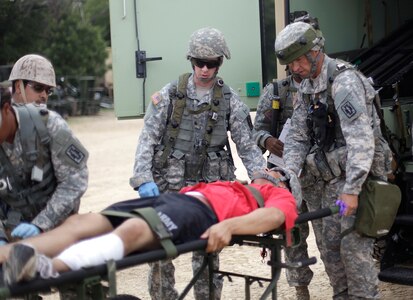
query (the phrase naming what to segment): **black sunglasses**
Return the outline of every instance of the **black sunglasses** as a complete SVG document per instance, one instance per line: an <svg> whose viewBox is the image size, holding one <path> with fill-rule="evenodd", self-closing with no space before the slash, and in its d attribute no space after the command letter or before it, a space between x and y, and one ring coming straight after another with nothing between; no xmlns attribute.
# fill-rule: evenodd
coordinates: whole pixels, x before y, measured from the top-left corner
<svg viewBox="0 0 413 300"><path fill-rule="evenodd" d="M191 59L192 64L198 67L198 68L202 68L205 66L209 69L216 68L220 66L221 62L220 60L205 60L194 58Z"/></svg>
<svg viewBox="0 0 413 300"><path fill-rule="evenodd" d="M34 91L38 93L42 93L44 90L48 96L52 95L53 93L53 87L52 87L45 85L40 84L38 83L30 82L26 84L31 87Z"/></svg>

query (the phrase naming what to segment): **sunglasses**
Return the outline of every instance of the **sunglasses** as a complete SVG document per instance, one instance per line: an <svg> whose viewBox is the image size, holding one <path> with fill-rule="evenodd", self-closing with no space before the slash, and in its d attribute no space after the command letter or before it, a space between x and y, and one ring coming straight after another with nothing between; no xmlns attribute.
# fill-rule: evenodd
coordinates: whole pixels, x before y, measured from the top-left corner
<svg viewBox="0 0 413 300"><path fill-rule="evenodd" d="M216 68L220 66L221 62L220 60L205 60L194 58L192 58L191 61L193 64L199 68L203 68L205 66L209 69Z"/></svg>
<svg viewBox="0 0 413 300"><path fill-rule="evenodd" d="M31 82L27 83L27 85L31 87L34 91L38 93L42 93L44 90L48 96L52 95L53 93L53 87L52 87L45 85L40 84Z"/></svg>

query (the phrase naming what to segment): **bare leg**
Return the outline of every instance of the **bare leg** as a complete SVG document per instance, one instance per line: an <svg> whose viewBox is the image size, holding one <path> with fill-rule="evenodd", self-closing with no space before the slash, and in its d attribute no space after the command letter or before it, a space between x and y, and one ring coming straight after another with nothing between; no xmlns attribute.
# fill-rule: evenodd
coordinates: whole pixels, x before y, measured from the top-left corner
<svg viewBox="0 0 413 300"><path fill-rule="evenodd" d="M80 240L110 232L113 228L107 218L100 214L92 213L86 214L77 214L69 217L64 223L52 230L34 237L19 241L33 246L38 252L50 257L54 257L69 246ZM0 248L0 263L4 262L7 258L12 244L10 244Z"/></svg>
<svg viewBox="0 0 413 300"><path fill-rule="evenodd" d="M124 256L138 250L150 250L159 247L159 242L146 222L139 218L131 218L133 219L128 219L113 231L113 234L117 235L121 240L123 245L123 256ZM98 237L96 238L84 241L79 244L72 245L71 249L64 253L65 257L71 261L74 259L78 262L81 260L75 258L81 256L87 261L92 261L88 259L88 255L92 255L94 259L94 263L104 263L107 258L115 259L110 256L114 253L112 249L119 249L112 245L108 244L106 248L100 250L101 246L97 246L95 245L104 242L104 237ZM71 269L58 257L53 259L53 268L59 273L68 271ZM84 267L88 266L81 263L76 266ZM93 249L95 250L88 252L87 249Z"/></svg>

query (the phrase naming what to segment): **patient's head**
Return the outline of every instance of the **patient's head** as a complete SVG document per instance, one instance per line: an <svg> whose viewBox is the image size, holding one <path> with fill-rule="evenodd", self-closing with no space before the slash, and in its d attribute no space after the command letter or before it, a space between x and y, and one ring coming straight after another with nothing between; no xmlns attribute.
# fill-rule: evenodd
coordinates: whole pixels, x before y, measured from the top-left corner
<svg viewBox="0 0 413 300"><path fill-rule="evenodd" d="M301 187L298 180L297 176L290 170L278 167L268 169L267 167L266 169L254 172L252 178L252 182L256 184L272 184L275 186L288 189L293 195L295 199L298 206L300 206L302 200Z"/></svg>

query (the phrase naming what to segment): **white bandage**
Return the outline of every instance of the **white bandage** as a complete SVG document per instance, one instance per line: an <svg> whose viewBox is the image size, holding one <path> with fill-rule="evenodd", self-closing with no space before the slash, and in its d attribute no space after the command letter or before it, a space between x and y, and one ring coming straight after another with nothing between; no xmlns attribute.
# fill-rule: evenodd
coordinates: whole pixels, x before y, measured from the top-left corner
<svg viewBox="0 0 413 300"><path fill-rule="evenodd" d="M62 261L72 270L78 270L84 267L89 267L99 265L111 260L120 260L124 255L124 246L120 237L113 233L110 233L105 235L85 240L75 244L62 252L57 258Z"/></svg>

